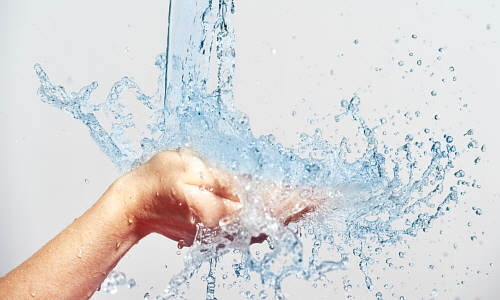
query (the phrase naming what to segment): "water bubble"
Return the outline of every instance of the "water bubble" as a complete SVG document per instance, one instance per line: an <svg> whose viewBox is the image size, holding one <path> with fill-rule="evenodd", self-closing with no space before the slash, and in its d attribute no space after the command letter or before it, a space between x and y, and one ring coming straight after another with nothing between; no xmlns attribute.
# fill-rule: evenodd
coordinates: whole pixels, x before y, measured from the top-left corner
<svg viewBox="0 0 500 300"><path fill-rule="evenodd" d="M348 102L346 99L342 99L344 100L341 100L341 107L345 107L344 108L348 106L349 103Z"/></svg>
<svg viewBox="0 0 500 300"><path fill-rule="evenodd" d="M421 60L417 60L417 65L420 66L422 65L422 61Z"/></svg>
<svg viewBox="0 0 500 300"><path fill-rule="evenodd" d="M434 118L435 120L439 120L440 118L440 116L439 115L435 115Z"/></svg>
<svg viewBox="0 0 500 300"><path fill-rule="evenodd" d="M432 270L433 268L434 270L435 266L431 264L431 265L428 266L428 268Z"/></svg>
<svg viewBox="0 0 500 300"><path fill-rule="evenodd" d="M446 139L447 144L448 143L452 143L453 141L453 137L451 136L447 136Z"/></svg>
<svg viewBox="0 0 500 300"><path fill-rule="evenodd" d="M407 134L409 135L406 135L405 140L406 142L410 142L413 141L413 136L411 134Z"/></svg>
<svg viewBox="0 0 500 300"><path fill-rule="evenodd" d="M481 208L477 208L475 213L477 214L475 215L481 216L482 215L482 211Z"/></svg>
<svg viewBox="0 0 500 300"><path fill-rule="evenodd" d="M424 130L425 133L430 133L430 129L426 128Z"/></svg>
<svg viewBox="0 0 500 300"><path fill-rule="evenodd" d="M437 94L438 93L434 90L431 91L431 96L436 96Z"/></svg>
<svg viewBox="0 0 500 300"><path fill-rule="evenodd" d="M442 53L444 52L444 47L443 49L442 47L437 50Z"/></svg>
<svg viewBox="0 0 500 300"><path fill-rule="evenodd" d="M477 157L474 159L474 163L477 164L481 161L481 157Z"/></svg>
<svg viewBox="0 0 500 300"><path fill-rule="evenodd" d="M89 184L90 180L89 182L89 179L85 179L84 182L87 184Z"/></svg>
<svg viewBox="0 0 500 300"><path fill-rule="evenodd" d="M404 66L404 61L399 61L398 64L400 66Z"/></svg>
<svg viewBox="0 0 500 300"><path fill-rule="evenodd" d="M273 55L277 53L277 50L273 48L271 51L271 52Z"/></svg>
<svg viewBox="0 0 500 300"><path fill-rule="evenodd" d="M472 236L470 237L471 241L473 241L477 240L477 236Z"/></svg>
<svg viewBox="0 0 500 300"><path fill-rule="evenodd" d="M352 42L356 45L360 42L358 41L360 40L356 39Z"/></svg>
<svg viewBox="0 0 500 300"><path fill-rule="evenodd" d="M449 71L453 72L455 70L453 66L450 66L449 69Z"/></svg>
<svg viewBox="0 0 500 300"><path fill-rule="evenodd" d="M145 299L143 300L150 300L150 294L147 292L145 293L143 298Z"/></svg>
<svg viewBox="0 0 500 300"><path fill-rule="evenodd" d="M404 258L406 255L406 253L404 252L399 252L399 256L400 258Z"/></svg>
<svg viewBox="0 0 500 300"><path fill-rule="evenodd" d="M176 251L176 255L181 255L181 251Z"/></svg>
<svg viewBox="0 0 500 300"><path fill-rule="evenodd" d="M416 34L412 34L412 38L415 39L417 38L417 35Z"/></svg>
<svg viewBox="0 0 500 300"><path fill-rule="evenodd" d="M297 113L294 109L291 114L293 118L294 117L295 117Z"/></svg>

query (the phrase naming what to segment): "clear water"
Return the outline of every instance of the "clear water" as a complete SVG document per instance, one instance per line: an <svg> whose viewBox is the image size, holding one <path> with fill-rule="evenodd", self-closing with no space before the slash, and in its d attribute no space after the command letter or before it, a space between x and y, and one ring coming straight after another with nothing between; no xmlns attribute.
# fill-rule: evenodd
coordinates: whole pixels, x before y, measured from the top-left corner
<svg viewBox="0 0 500 300"><path fill-rule="evenodd" d="M351 122L357 129L356 136L345 136L336 146L324 138L320 127L311 135L302 133L296 148L286 148L272 135L254 137L246 114L236 109L233 103L232 82L235 65L235 36L232 24L233 5L231 1L200 0L195 3L172 0L167 51L155 60L159 69L158 90L153 96L145 95L132 79L125 77L114 84L105 102L93 105L89 99L97 83L84 87L77 93L67 93L63 87L52 85L39 64L34 67L41 82L38 94L41 100L64 111L85 124L96 143L121 171L130 170L160 150L186 148L192 149L207 161L237 175L240 180L243 208L238 214L221 220L219 228L207 228L200 224L196 239L185 258L185 268L170 280L166 289L157 299L183 299L188 280L205 264L210 269L201 277L206 283L206 299L215 299L218 289L236 288L253 277L260 277L260 284L255 293L244 289L240 293L250 299L273 297L280 300L286 296L280 285L285 277L293 276L314 282L323 280L328 272L339 272L356 264L364 276L364 286L380 299L382 294L376 290L368 270L374 262L372 254L380 254L384 247L403 244L406 236L415 236L431 227L435 221L453 207L467 188L478 187L476 183L465 180L466 171L454 169L454 162L463 152L455 143L455 137L447 134L437 137L429 134L419 140L411 135L401 137L401 144L392 150L375 136L385 121L372 128L363 120L361 101L357 95L341 101L342 111L332 112L335 123ZM130 97L137 99L147 113L147 120L140 120L128 106ZM353 159L349 139L363 140L364 150ZM287 218L304 210L313 201L316 207L287 225ZM353 283L345 276L340 284L347 293L351 291ZM109 130L104 129L103 121L96 117L103 112L112 124ZM108 283L110 291L116 292L116 281L125 284L125 275ZM262 233L268 237L264 244L252 244ZM473 150L480 146L472 139L466 148ZM392 265L389 257L385 263Z"/></svg>

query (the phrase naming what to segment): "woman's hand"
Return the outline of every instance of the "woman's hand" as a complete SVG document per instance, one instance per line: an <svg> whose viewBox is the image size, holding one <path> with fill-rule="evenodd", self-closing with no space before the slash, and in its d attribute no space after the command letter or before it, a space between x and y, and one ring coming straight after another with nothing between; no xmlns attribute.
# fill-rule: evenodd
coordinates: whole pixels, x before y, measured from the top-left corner
<svg viewBox="0 0 500 300"><path fill-rule="evenodd" d="M115 183L124 193L126 213L130 223L136 222L136 228L141 236L156 232L176 241L182 241L186 245L191 245L196 232L196 223L200 222L209 227L217 226L220 219L241 209L234 178L230 175L206 164L199 158L185 151L165 151L157 154L148 161L136 169L124 175Z"/></svg>

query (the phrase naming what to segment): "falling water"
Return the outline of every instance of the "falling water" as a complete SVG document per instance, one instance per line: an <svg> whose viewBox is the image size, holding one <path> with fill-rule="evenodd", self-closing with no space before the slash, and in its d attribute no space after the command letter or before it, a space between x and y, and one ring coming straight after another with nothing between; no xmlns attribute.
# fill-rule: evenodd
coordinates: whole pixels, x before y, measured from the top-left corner
<svg viewBox="0 0 500 300"><path fill-rule="evenodd" d="M183 299L182 289L203 264L209 263L209 272L202 277L207 282L206 299L214 299L218 288L233 288L234 284L228 278L228 263L233 277L242 282L259 275L261 287L258 294L242 291L248 298L266 298L269 289L276 299L283 299L282 280L290 275L315 282L334 270L341 271L356 263L364 276L364 286L369 290L376 289L368 271L374 261L369 252L380 253L384 247L401 244L406 236L414 236L427 229L458 202L463 189L477 185L464 179L465 170L454 170L454 162L461 154L452 136L434 137L420 141L408 134L393 153L381 145L375 134L385 121L371 128L363 118L361 100L357 95L341 102L342 111L333 112L336 124L352 120L357 128L356 137L364 141L364 151L353 161L346 159L351 154L349 136L343 137L336 147L325 139L321 127L312 134L301 133L298 147L286 148L272 135L254 137L246 114L236 109L233 102L232 83L235 65L235 36L232 21L235 5L230 0L204 1L171 1L168 43L167 51L156 58L156 64L159 69L158 90L153 96L146 96L132 79L125 77L114 84L105 102L96 105L90 103L90 96L97 87L95 82L74 93L67 93L63 87L52 85L39 64L34 67L41 82L38 94L41 100L66 112L86 125L92 138L121 171L130 170L156 153L166 149L190 148L205 160L238 176L241 186L242 211L222 220L218 228L208 228L199 223L196 240L186 256L184 269L169 281L166 291L156 299ZM141 123L126 105L131 96L140 102L148 113L148 121ZM113 124L107 132L95 115L103 112ZM345 276L342 283L346 293L351 290L351 281ZM264 243L251 246L259 237ZM305 212L301 218L293 218L300 212Z"/></svg>

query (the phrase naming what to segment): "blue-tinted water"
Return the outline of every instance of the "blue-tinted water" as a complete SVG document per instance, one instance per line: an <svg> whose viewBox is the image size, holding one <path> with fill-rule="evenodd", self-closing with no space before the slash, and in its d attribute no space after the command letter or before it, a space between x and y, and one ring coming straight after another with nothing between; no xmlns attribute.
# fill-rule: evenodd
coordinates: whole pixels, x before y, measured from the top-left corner
<svg viewBox="0 0 500 300"><path fill-rule="evenodd" d="M172 1L167 51L155 60L159 69L158 90L152 97L145 95L132 79L126 77L114 84L105 102L97 105L91 104L90 97L97 83L84 87L77 93L67 93L63 87L52 85L40 65L34 66L42 84L38 92L41 100L61 109L85 124L98 145L120 170L128 171L160 150L186 148L192 149L206 160L238 176L241 187L240 197L245 206L238 214L221 220L219 228L207 228L200 224L196 240L185 258L185 268L170 281L165 291L158 299L181 298L187 282L204 262L209 264L209 272L202 278L207 282L206 299L214 299L218 288L233 288L236 284L232 280L247 281L258 275L262 286L256 294L243 290L247 297L264 298L273 292L275 298L281 299L285 296L281 286L282 280L290 275L312 281L324 278L324 274L356 265L364 275L364 286L369 290L375 289L368 270L374 261L369 252L380 253L383 247L401 244L405 236L414 236L428 228L457 203L464 189L476 184L464 180L465 170L455 170L453 164L463 150L456 147L453 135L446 134L419 140L411 135L401 137L400 145L391 153L375 135L384 122L370 127L363 117L361 100L356 94L349 100L341 100L342 111L331 112L336 123L350 122L357 127L356 138L364 141L364 151L353 161L345 158L351 154L349 139L354 137L346 136L333 144L324 138L320 127L312 134L301 133L297 148L285 148L273 135L254 137L246 114L236 109L233 102L232 83L235 65L235 43L232 22L233 2L204 0L193 3L186 1ZM131 95L143 104L149 119L144 127L129 110L125 98ZM96 117L96 112L103 112L112 122L111 130L106 131ZM308 207L312 202L316 207L300 219L290 218ZM251 246L251 241L262 234L269 236L264 244ZM346 292L350 291L351 281L346 277L341 284ZM209 79L216 79L216 87L209 88Z"/></svg>

